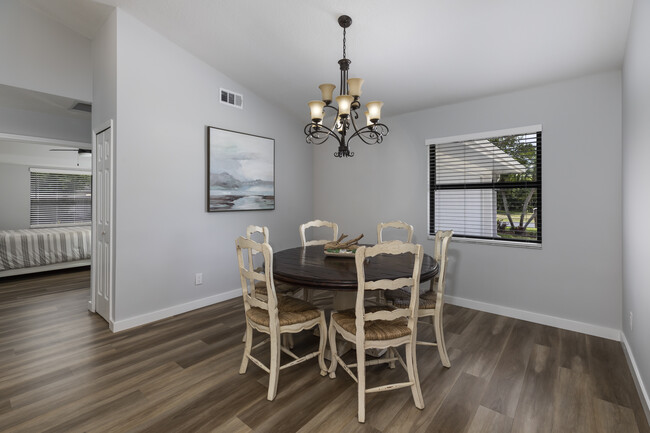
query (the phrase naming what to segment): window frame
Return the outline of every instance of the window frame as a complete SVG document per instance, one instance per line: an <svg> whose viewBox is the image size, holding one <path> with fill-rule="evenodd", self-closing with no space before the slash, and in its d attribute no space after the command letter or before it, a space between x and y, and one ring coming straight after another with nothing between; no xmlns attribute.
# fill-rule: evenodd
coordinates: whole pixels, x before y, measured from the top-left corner
<svg viewBox="0 0 650 433"><path fill-rule="evenodd" d="M542 124L533 125L506 129L443 137L425 140L428 167L427 174L427 236L431 241L435 236L435 225L433 228L431 223L435 224L435 205L435 193L436 189L432 189L431 147L440 144L449 144L459 142L464 142L517 135L537 134L537 146L536 157L537 181L511 183L507 184L508 188L527 187L536 188L538 195L538 217L537 222L538 234L537 239L532 241L526 240L486 238L478 236L454 234L455 242L481 244L538 249L542 249L542 177L543 166L542 161ZM496 190L494 182L479 185L466 184L470 186L478 186L478 189ZM443 188L442 190L453 190L453 188Z"/></svg>
<svg viewBox="0 0 650 433"><path fill-rule="evenodd" d="M53 169L47 168L29 167L29 216L30 228L42 228L63 227L92 225L92 172L85 170ZM60 223L53 223L33 224L32 221L33 198L32 197L33 192L32 185L33 182L32 177L34 173L39 174L79 175L89 177L90 185L90 208L91 216L89 221L68 222Z"/></svg>

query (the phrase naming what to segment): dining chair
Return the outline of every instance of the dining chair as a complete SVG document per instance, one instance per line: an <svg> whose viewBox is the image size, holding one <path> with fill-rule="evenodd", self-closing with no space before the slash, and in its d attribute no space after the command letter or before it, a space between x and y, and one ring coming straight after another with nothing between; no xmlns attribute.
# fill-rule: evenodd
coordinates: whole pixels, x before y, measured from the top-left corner
<svg viewBox="0 0 650 433"><path fill-rule="evenodd" d="M425 408L419 381L416 358L417 311L418 305L416 301L417 297L423 256L422 246L398 241L391 241L369 247L362 246L356 250L355 256L358 284L355 309L332 312L329 328L330 347L332 354L332 362L329 369L330 378L335 378L338 363L347 372L358 385L358 422L365 423L365 394L409 387L418 410ZM365 268L367 261L380 254L399 255L413 255L413 271L410 277L372 281L365 281ZM398 360L408 373L408 381L367 388L365 370L366 366L384 363L394 363ZM386 306L364 306L365 292L375 290L398 290L408 286L413 294L413 301L405 308ZM346 364L337 353L336 337L337 333L344 339L356 345L356 364ZM365 359L367 349L388 349L390 356L369 361ZM394 347L405 345L406 364ZM350 369L357 367L357 376Z"/></svg>
<svg viewBox="0 0 650 433"><path fill-rule="evenodd" d="M453 235L453 230L436 232L434 244L434 259L438 263L439 271L436 277L430 283L429 290L418 296L419 301L418 310L418 318L431 317L435 335L436 342L421 341L417 341L417 344L429 346L437 346L441 361L444 367L450 368L451 364L447 353L444 335L443 320L444 294L446 282L446 274L448 258L447 255L449 243ZM403 290L387 294L386 298L393 306L401 307L410 304L411 294Z"/></svg>
<svg viewBox="0 0 650 433"><path fill-rule="evenodd" d="M382 222L377 225L377 243L381 243L385 242L383 238L383 233L384 229L388 228L402 230L406 230L406 242L412 242L413 234L413 226L402 221L390 221L392 222L384 223ZM377 291L376 298L375 302L379 305L382 305L386 303L385 295L384 292L380 290L381 291Z"/></svg>
<svg viewBox="0 0 650 433"><path fill-rule="evenodd" d="M377 226L377 243L381 243L384 242L383 237L383 230L387 228L401 229L406 230L407 236L406 242L412 242L413 232L413 226L404 222L400 221L394 221L386 223L379 223Z"/></svg>
<svg viewBox="0 0 650 433"><path fill-rule="evenodd" d="M336 241L338 237L338 225L332 222L320 220L314 220L300 225L299 227L301 242L302 247L314 245L323 245L327 243L327 242ZM306 241L306 229L311 228L315 228L317 227L328 227L332 229L333 235L331 238L327 239Z"/></svg>
<svg viewBox="0 0 650 433"><path fill-rule="evenodd" d="M318 356L321 376L328 374L324 359L324 352L326 345L326 323L323 311L300 299L276 294L272 271L273 267L273 251L269 243L259 243L240 236L236 241L237 256L245 311L246 331L245 347L239 373L246 374L249 360L270 375L267 398L270 402L276 397L280 370L293 366ZM280 337L286 333L292 334L318 326L320 331L319 350L300 357L281 344ZM251 351L270 341L270 362L268 367L252 355ZM256 271L252 262L245 260L246 256L251 257L252 253L248 254L251 250L262 254L264 261L262 272ZM267 299L263 300L253 296L254 290L253 286L256 281L264 281L267 288ZM253 330L270 335L266 339L252 347ZM282 351L294 359L284 365L280 364Z"/></svg>
<svg viewBox="0 0 650 433"><path fill-rule="evenodd" d="M338 240L338 225L332 222L316 219L300 225L299 230L301 241L301 246L323 245L329 242ZM318 228L321 227L329 227L332 231L332 238L326 239L306 240L306 230L309 228ZM313 289L303 288L303 298L311 303L313 296Z"/></svg>
<svg viewBox="0 0 650 433"><path fill-rule="evenodd" d="M269 243L269 231L267 227L252 225L246 227L246 239L253 239L262 235L262 243ZM253 296L263 300L267 300L267 290L265 281L250 281ZM302 289L301 288L287 283L279 282L275 284L276 294L293 296ZM248 251L249 263L253 263L255 272L262 272L264 260L259 260L260 264L255 262L261 253L250 248ZM292 349L294 345L293 337L290 333L282 337L282 344ZM243 334L242 342L246 342L246 333Z"/></svg>

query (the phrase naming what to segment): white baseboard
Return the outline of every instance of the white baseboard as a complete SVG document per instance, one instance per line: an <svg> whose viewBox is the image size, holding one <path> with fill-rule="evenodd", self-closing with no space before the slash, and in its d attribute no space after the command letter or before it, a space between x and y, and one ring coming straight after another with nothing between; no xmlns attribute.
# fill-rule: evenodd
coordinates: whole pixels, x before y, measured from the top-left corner
<svg viewBox="0 0 650 433"><path fill-rule="evenodd" d="M633 377L639 396L645 412L647 420L650 420L650 397L643 381L631 348L624 333L621 331L621 340L625 355Z"/></svg>
<svg viewBox="0 0 650 433"><path fill-rule="evenodd" d="M445 302L455 305L487 312L555 327L618 341L620 341L621 333L620 329L609 328L577 321L557 317L498 305L451 296L445 295Z"/></svg>
<svg viewBox="0 0 650 433"><path fill-rule="evenodd" d="M190 311L220 302L234 298L241 295L241 288L233 290L182 304L144 314L126 319L115 321L109 324L111 331L117 332L132 328L153 322Z"/></svg>

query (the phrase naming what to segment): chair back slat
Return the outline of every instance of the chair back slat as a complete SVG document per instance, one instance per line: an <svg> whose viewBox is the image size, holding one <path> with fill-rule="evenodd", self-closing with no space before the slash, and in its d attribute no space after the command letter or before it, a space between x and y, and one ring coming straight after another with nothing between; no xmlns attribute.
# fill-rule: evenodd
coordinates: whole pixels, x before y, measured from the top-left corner
<svg viewBox="0 0 650 433"><path fill-rule="evenodd" d="M260 308L266 310L268 310L268 304L265 302L253 296L248 295L248 302L250 306L251 307L255 307Z"/></svg>
<svg viewBox="0 0 650 433"><path fill-rule="evenodd" d="M383 311L364 313L364 321L384 320L389 321L404 317L408 318L410 314L410 310L407 308L399 308L391 311L387 310L381 310Z"/></svg>
<svg viewBox="0 0 650 433"><path fill-rule="evenodd" d="M364 290L368 291L373 290L394 290L399 289L405 287L410 287L414 284L413 279L409 277L410 278L400 278L393 280L388 279L376 280L378 281L365 282Z"/></svg>
<svg viewBox="0 0 650 433"><path fill-rule="evenodd" d="M411 244L413 236L413 226L401 221L393 221L386 223L379 223L377 226L377 235L378 243L382 243L386 241L383 238L383 230L387 228L391 228L403 230L406 230L407 236L406 242Z"/></svg>
<svg viewBox="0 0 650 433"><path fill-rule="evenodd" d="M242 269L240 267L240 272L245 278L249 280L260 281L266 281L266 275L263 273L258 272L254 270Z"/></svg>
<svg viewBox="0 0 650 433"><path fill-rule="evenodd" d="M420 245L402 242L402 241L395 240L385 242L372 246L367 246L365 252L365 258L371 258L380 254L384 254L395 255L408 253L412 254L416 254Z"/></svg>
<svg viewBox="0 0 650 433"><path fill-rule="evenodd" d="M332 222L320 220L314 220L300 225L299 229L302 247L314 245L323 245L327 243L332 241L336 241L338 237L338 225ZM332 229L332 238L328 239L318 240L314 240L306 241L306 229L313 227L328 227Z"/></svg>

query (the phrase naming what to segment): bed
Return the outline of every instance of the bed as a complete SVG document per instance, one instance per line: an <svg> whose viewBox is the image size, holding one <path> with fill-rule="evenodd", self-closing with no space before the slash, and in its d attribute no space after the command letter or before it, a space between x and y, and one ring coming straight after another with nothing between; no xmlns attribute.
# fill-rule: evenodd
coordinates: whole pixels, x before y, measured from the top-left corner
<svg viewBox="0 0 650 433"><path fill-rule="evenodd" d="M0 230L0 277L73 267L90 265L91 243L91 229L89 225L57 228L46 228L15 230Z"/></svg>

